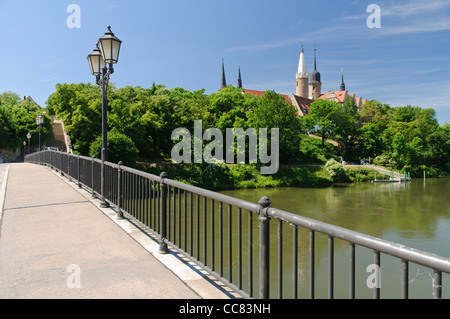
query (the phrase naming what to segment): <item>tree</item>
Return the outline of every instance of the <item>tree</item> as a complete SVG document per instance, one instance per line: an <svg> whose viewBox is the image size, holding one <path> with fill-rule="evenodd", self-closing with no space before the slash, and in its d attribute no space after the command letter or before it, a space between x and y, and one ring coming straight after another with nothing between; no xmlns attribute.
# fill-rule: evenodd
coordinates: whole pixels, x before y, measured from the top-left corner
<svg viewBox="0 0 450 319"><path fill-rule="evenodd" d="M359 117L357 112L358 110L354 98L351 96L347 96L344 102L344 104L341 110L335 112L333 120L335 124L335 139L339 144L342 153L344 158L349 161L357 161L362 154L359 152L360 134L358 127Z"/></svg>
<svg viewBox="0 0 450 319"><path fill-rule="evenodd" d="M385 149L382 139L382 132L377 124L373 123L368 123L361 127L360 132L360 142L362 147L362 151L363 157L369 157L374 158L378 155L382 154Z"/></svg>
<svg viewBox="0 0 450 319"><path fill-rule="evenodd" d="M11 106L19 104L20 100L20 96L14 92L6 91L7 92L3 92L0 96L0 103L4 105L8 105Z"/></svg>
<svg viewBox="0 0 450 319"><path fill-rule="evenodd" d="M322 148L326 147L325 146L325 140L328 138L333 138L335 135L335 131L336 125L335 121L337 113L342 109L336 102L322 99L318 99L311 104L310 110L307 116L307 121L310 133L318 134L322 139Z"/></svg>
<svg viewBox="0 0 450 319"><path fill-rule="evenodd" d="M128 166L134 166L139 152L131 138L130 138L114 129L107 135L108 161L113 163L117 163L121 161ZM92 143L90 147L90 156L96 156L97 158L101 158L102 140L102 136L98 136Z"/></svg>
<svg viewBox="0 0 450 319"><path fill-rule="evenodd" d="M406 158L408 149L406 143L406 137L401 133L397 133L393 139L391 146L392 150L391 156L395 161L396 165L398 169L402 168L405 163Z"/></svg>
<svg viewBox="0 0 450 319"><path fill-rule="evenodd" d="M431 132L427 136L423 154L425 163L429 166L438 168L444 171L450 172L450 124L444 124L444 126L440 126L435 130Z"/></svg>
<svg viewBox="0 0 450 319"><path fill-rule="evenodd" d="M252 110L247 112L248 122L248 126L256 129L267 128L269 133L272 128L279 128L279 141L280 161L290 162L297 159L299 155L300 137L301 131L301 123L294 106L286 101L284 97L272 91L266 91L262 98L256 100L256 104ZM268 133L268 139L270 142L270 137Z"/></svg>
<svg viewBox="0 0 450 319"><path fill-rule="evenodd" d="M50 114L54 114L63 119L67 133L70 135L74 149L83 154L89 153L89 146L97 135L101 133L101 114L102 100L101 91L99 87L90 83L86 84L82 83L78 84L57 83L55 92L51 94L47 100L47 110ZM111 83L108 87L108 96L116 89Z"/></svg>
<svg viewBox="0 0 450 319"><path fill-rule="evenodd" d="M17 124L13 117L13 115L9 109L6 105L0 104L0 149L6 149L4 148L12 149L16 148L18 142L18 138L16 134L17 130Z"/></svg>
<svg viewBox="0 0 450 319"><path fill-rule="evenodd" d="M22 146L23 140L24 142L29 131L32 135L31 144L37 145L39 140L39 129L35 121L37 116L41 114L44 116L44 122L41 128L41 142L44 143L51 129L51 120L44 114L42 109L35 103L28 100L21 104L19 104L20 97L16 94L11 92L6 92L0 95L0 148L7 148L14 150L18 147Z"/></svg>

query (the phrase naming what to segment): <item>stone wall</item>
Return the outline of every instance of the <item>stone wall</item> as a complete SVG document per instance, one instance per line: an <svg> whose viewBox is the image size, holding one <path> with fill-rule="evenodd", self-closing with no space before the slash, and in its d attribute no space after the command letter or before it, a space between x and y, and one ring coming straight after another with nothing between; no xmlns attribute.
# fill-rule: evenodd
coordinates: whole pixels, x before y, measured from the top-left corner
<svg viewBox="0 0 450 319"><path fill-rule="evenodd" d="M0 149L0 163L3 159L3 162L13 162L23 160L23 147L19 147L14 151L9 150L11 149Z"/></svg>

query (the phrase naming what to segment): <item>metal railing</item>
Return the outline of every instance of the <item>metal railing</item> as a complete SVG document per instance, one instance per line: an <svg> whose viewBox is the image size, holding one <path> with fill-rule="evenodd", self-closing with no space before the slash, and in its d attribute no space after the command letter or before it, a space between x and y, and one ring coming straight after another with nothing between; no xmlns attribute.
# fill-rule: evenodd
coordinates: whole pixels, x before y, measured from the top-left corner
<svg viewBox="0 0 450 319"><path fill-rule="evenodd" d="M335 242L348 243L348 298L356 298L356 246L364 247L373 253L373 263L381 268L381 254L389 255L401 260L401 298L409 298L409 264L413 263L433 269L433 298L442 298L443 282L443 273L450 274L450 259L395 243L270 207L270 198L262 197L257 204L169 179L165 172L158 176L117 164L104 162L104 188L101 187L101 161L93 158L52 151L44 151L26 156L25 161L49 166L76 183L89 189L93 196L100 196L103 188L105 201L116 207L119 216L131 219L158 237L160 253L167 253L170 248L182 254L220 281L246 298L285 298L287 285L292 292L289 298L300 298L298 294L300 282L308 281L309 298L316 298L317 277L316 268L318 242L316 238L319 233L327 239L327 298L335 298ZM299 256L299 243L307 246L305 250L309 256ZM373 288L373 298L380 298L381 287ZM286 253L285 245L288 240L292 241L291 252ZM276 229L270 228L272 218L278 221ZM299 231L308 233L299 240ZM285 265L287 256L292 264ZM299 259L305 269L299 269ZM304 270L309 266L309 274ZM284 228L289 225L289 232ZM271 271L274 267L278 272Z"/></svg>
<svg viewBox="0 0 450 319"><path fill-rule="evenodd" d="M390 180L392 180L405 181L410 180L409 174L405 173L401 174L400 172L396 172L379 167L378 167L373 164L366 164L367 166L384 175L389 176Z"/></svg>

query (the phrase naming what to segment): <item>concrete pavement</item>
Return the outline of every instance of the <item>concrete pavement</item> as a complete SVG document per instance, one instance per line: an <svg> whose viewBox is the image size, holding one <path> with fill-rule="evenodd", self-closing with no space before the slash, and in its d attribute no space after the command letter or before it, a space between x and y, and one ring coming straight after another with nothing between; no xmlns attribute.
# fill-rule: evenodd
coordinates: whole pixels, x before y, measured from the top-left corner
<svg viewBox="0 0 450 319"><path fill-rule="evenodd" d="M126 219L118 219L115 211L111 208L104 209L99 207L99 199L92 199L88 190L80 189L73 183L46 167L33 164L18 163L0 166L0 250L0 298L121 298L195 299L204 298L224 299L234 295L218 283L214 281L195 266L174 253L158 254L158 240ZM1 208L3 196L4 200L3 211Z"/></svg>

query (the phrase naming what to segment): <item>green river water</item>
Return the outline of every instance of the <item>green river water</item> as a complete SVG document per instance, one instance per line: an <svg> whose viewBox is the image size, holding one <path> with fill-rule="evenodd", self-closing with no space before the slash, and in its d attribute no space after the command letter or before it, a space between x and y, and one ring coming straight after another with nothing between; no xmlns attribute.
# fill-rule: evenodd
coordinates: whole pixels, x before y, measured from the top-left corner
<svg viewBox="0 0 450 319"><path fill-rule="evenodd" d="M271 199L273 207L380 238L450 258L450 178L431 178L426 180L418 179L405 183L359 183L320 188L293 188L249 189L220 192L228 195L256 203L262 196L267 196ZM397 258L381 254L381 298L401 298L401 261ZM349 298L349 252L348 243L335 240L334 254L335 258L335 275L334 298ZM328 293L327 275L328 267L328 237L323 235L316 235L315 248L315 298L326 298ZM433 298L433 270L410 262L409 269L409 298ZM373 289L368 287L368 279L372 273L367 268L374 260L373 251L357 246L356 251L356 298L373 298ZM297 292L299 298L309 298L309 232L300 229L298 236L298 267L297 274L299 282ZM287 225L283 229L284 234L283 243L285 250L283 254L283 276L282 280L284 298L293 297L292 276L292 228ZM271 285L278 285L276 253L271 250ZM450 298L450 277L444 273L442 298ZM271 240L276 247L276 239L277 222L271 222ZM272 287L271 297L277 298L276 287Z"/></svg>

